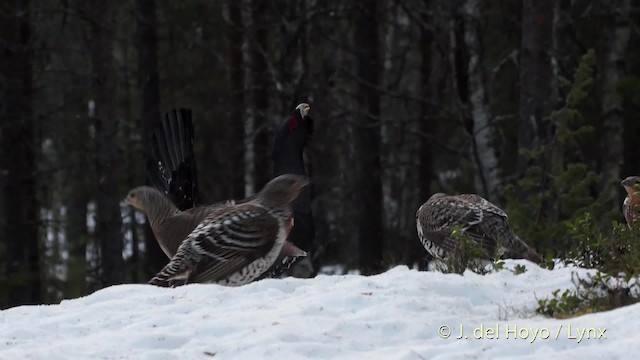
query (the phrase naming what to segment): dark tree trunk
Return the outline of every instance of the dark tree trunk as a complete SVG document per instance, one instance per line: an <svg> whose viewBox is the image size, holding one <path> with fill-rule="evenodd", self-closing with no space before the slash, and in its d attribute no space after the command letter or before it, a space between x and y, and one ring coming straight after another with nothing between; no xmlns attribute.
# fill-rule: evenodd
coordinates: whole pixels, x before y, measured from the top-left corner
<svg viewBox="0 0 640 360"><path fill-rule="evenodd" d="M552 94L556 94L555 87L553 63L554 10L556 6L556 0L523 0L523 9L520 72L520 104L518 145L520 149L527 150L538 149L541 145L549 142L552 135L550 125L543 120L549 116L553 108ZM531 164L529 158L519 155L516 173L522 175Z"/></svg>
<svg viewBox="0 0 640 360"><path fill-rule="evenodd" d="M231 153L231 161L227 161L230 189L229 194L232 198L239 199L244 196L244 185L243 168L237 165L244 157L244 148L242 140L244 137L244 122L240 120L245 117L244 86L243 54L242 50L243 42L243 26L241 2L236 0L229 0L228 4L229 18L230 23L228 29L228 40L230 64L229 67L229 85L231 101L227 126L228 135L226 136L227 148Z"/></svg>
<svg viewBox="0 0 640 360"><path fill-rule="evenodd" d="M151 153L149 145L154 125L160 123L161 117L159 106L160 101L159 90L158 38L157 33L156 7L155 0L136 0L137 37L139 80L139 86L141 98L140 109L140 120L142 124L143 138L145 142L145 165ZM148 223L144 224L145 244L145 272L147 276L151 276L158 272L167 262L166 256L162 251L155 238Z"/></svg>
<svg viewBox="0 0 640 360"><path fill-rule="evenodd" d="M7 307L24 304L35 304L41 302L41 278L38 233L38 214L37 191L35 178L36 166L36 154L35 127L31 103L33 94L30 9L28 0L3 2L0 6L0 76L0 116L2 120L0 127L1 164L0 183L2 187L2 210L4 217L0 227L5 250L5 279L2 287L6 297L3 307Z"/></svg>
<svg viewBox="0 0 640 360"><path fill-rule="evenodd" d="M94 120L96 143L96 173L98 181L98 187L96 197L96 237L100 251L100 281L102 286L107 286L123 282L124 277L122 251L123 245L121 226L122 222L119 203L122 197L118 190L117 176L118 170L118 146L117 136L118 120L114 117L115 101L115 73L113 63L113 38L114 22L112 4L107 0L100 0L88 3L90 18L91 40L89 44L92 68L91 75L91 93L94 109Z"/></svg>
<svg viewBox="0 0 640 360"><path fill-rule="evenodd" d="M87 223L88 208L95 182L91 150L89 131L91 120L87 114L86 91L86 76L81 72L72 74L70 84L64 88L64 95L66 99L71 99L70 112L65 117L59 130L63 143L63 147L60 152L66 169L63 182L64 195L62 200L67 209L65 227L66 242L69 253L69 258L67 264L67 276L64 286L65 292L63 297L68 298L83 296L87 293L88 285L88 277L87 246L94 241L88 230ZM75 33L68 36L67 41L77 43L83 39L83 33ZM78 12L77 2L71 2L66 5L66 10L72 12ZM60 27L60 31L64 30L64 25Z"/></svg>
<svg viewBox="0 0 640 360"><path fill-rule="evenodd" d="M268 47L267 43L268 23L265 19L265 13L267 10L269 2L257 0L253 0L251 8L254 30L253 37L254 45L250 47L250 55L252 59L252 70L254 83L252 89L253 96L252 99L255 111L254 126L254 148L255 152L254 159L254 170L255 188L257 192L263 185L270 180L272 172L270 164L271 159L269 141L268 122L267 115L269 103L269 86L267 62L265 56Z"/></svg>
<svg viewBox="0 0 640 360"><path fill-rule="evenodd" d="M86 170L86 159L81 159L88 150L85 142L77 139L88 139L88 133L86 127L86 117L82 116L78 119L72 119L76 122L68 128L75 131L69 131L66 150L77 154L78 163L72 165L68 172L69 186L67 200L67 208L66 235L69 246L68 274L66 284L66 297L77 297L86 294L87 285L86 283L87 273L86 254L87 244L89 240L87 225L87 205L89 201L89 195Z"/></svg>
<svg viewBox="0 0 640 360"><path fill-rule="evenodd" d="M372 1L358 5L356 16L354 40L357 45L356 73L358 78L357 95L357 101L360 108L360 113L356 115L356 122L352 131L354 146L353 171L356 179L354 186L356 206L359 210L356 214L358 233L360 271L364 274L380 273L383 269L383 232L382 207L381 162L380 151L381 145L379 95L378 91L379 81L379 43L377 31L377 1Z"/></svg>
<svg viewBox="0 0 640 360"><path fill-rule="evenodd" d="M421 62L421 97L423 100L421 108L422 117L419 130L422 136L420 141L419 156L419 187L420 203L425 202L433 193L431 185L436 178L434 166L434 148L432 140L436 133L434 116L434 109L432 108L433 96L431 89L431 76L433 64L432 60L433 54L432 50L434 37L432 30L428 29L423 26L421 29L421 53L422 57ZM426 269L426 263L420 260L428 256L428 254L416 238L415 244L409 250L414 250L409 252L410 266L417 261L421 269ZM430 23L431 17L425 15L423 19L426 24ZM427 7L425 11L431 10L431 3L426 3Z"/></svg>
<svg viewBox="0 0 640 360"><path fill-rule="evenodd" d="M618 90L619 82L625 73L627 53L631 30L628 22L630 6L629 0L617 0L612 2L600 0L598 10L602 12L603 24L601 31L602 37L600 46L601 52L600 57L603 65L600 74L600 85L602 94L601 107L603 121L602 138L600 145L600 166L602 194L601 199L610 203L613 208L620 209L622 199L619 195L620 179L627 176L620 173L623 161L623 137L624 123L622 98Z"/></svg>

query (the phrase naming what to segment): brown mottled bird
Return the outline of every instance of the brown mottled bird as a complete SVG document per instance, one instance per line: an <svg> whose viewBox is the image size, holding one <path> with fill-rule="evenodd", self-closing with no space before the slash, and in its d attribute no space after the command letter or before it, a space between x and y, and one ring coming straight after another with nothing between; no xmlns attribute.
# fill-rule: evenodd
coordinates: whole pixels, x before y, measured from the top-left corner
<svg viewBox="0 0 640 360"><path fill-rule="evenodd" d="M635 176L631 176L624 179L621 183L627 193L623 203L622 210L629 229L639 228L637 223L640 216L640 177Z"/></svg>
<svg viewBox="0 0 640 360"><path fill-rule="evenodd" d="M219 203L192 208L182 211L174 204L172 200L158 189L147 186L142 186L131 189L124 200L127 204L143 212L148 218L152 231L164 253L170 259L174 256L178 248L184 239L208 216L213 212L226 205L226 203Z"/></svg>
<svg viewBox="0 0 640 360"><path fill-rule="evenodd" d="M178 209L185 212L167 222L164 218L154 221L150 218L150 224L157 241L167 256L171 259L182 241L206 216L207 211L194 207L198 205L198 190L196 164L193 148L194 130L190 109L172 109L150 134L147 167L147 177L149 184L166 196ZM276 174L295 174L306 175L303 160L303 152L313 132L313 121L308 115L310 107L307 103L300 103L294 110L288 120L279 127L274 141L273 158ZM294 211L295 225L288 240L301 249L309 251L315 232L311 211L309 187L305 187L292 206ZM175 210L170 208L165 198L147 194L150 200L145 204L133 205L147 214L149 206L153 206L156 213L162 214ZM291 264L302 257L291 257L282 255L283 259L278 261L264 277L279 277L288 269Z"/></svg>
<svg viewBox="0 0 640 360"><path fill-rule="evenodd" d="M169 286L172 280L186 276L188 283L215 283L233 286L243 285L256 279L271 267L281 251L288 255L305 255L303 251L286 241L291 225L292 210L291 205L308 181L302 175L286 174L277 177L269 182L264 188L249 201L238 204L229 204L215 207L187 237L180 245L174 257L149 283L161 286Z"/></svg>
<svg viewBox="0 0 640 360"><path fill-rule="evenodd" d="M416 214L417 230L419 238L426 250L434 257L441 260L446 258L458 248L458 239L452 236L452 231L457 227L472 239L478 243L484 251L487 259L493 259L495 255L503 255L507 257L524 258L538 263L542 260L535 250L514 234L508 225L506 213L495 205L480 196L473 194L449 195L442 193L436 193L429 198L418 210Z"/></svg>

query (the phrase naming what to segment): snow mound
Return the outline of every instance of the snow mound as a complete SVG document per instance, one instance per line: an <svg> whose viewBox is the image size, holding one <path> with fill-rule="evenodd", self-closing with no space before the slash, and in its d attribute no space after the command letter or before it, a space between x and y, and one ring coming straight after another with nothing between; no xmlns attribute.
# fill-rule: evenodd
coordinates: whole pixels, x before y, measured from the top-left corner
<svg viewBox="0 0 640 360"><path fill-rule="evenodd" d="M0 359L224 359L540 359L544 358L617 359L637 359L640 327L636 319L640 310L640 304L610 311L567 320L548 319L534 314L538 299L549 297L552 290L572 287L571 272L586 274L589 270L574 268L542 269L529 262L507 260L507 268L523 263L528 270L520 276L505 270L482 276L467 271L464 276L411 270L401 265L379 275L367 277L356 275L330 276L321 275L313 279L268 279L237 288L196 284L169 289L143 285L124 285L109 287L82 298L62 301L59 305L21 306L0 312Z"/></svg>

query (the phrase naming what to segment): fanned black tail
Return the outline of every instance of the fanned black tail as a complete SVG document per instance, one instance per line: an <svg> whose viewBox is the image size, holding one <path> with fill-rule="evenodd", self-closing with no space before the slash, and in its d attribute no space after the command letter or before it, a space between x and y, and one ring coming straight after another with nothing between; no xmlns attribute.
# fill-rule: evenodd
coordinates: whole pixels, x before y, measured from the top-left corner
<svg viewBox="0 0 640 360"><path fill-rule="evenodd" d="M193 149L194 132L191 113L190 109L181 108L168 111L161 123L152 133L150 147L150 154L147 166L148 183L166 194L181 211L194 207L197 202L197 172Z"/></svg>

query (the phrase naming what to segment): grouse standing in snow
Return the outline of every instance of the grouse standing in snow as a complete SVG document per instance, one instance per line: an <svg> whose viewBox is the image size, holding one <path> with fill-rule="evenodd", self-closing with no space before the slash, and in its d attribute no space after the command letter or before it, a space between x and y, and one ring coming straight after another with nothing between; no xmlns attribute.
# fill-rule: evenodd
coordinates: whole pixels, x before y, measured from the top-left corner
<svg viewBox="0 0 640 360"><path fill-rule="evenodd" d="M279 125L274 140L273 154L274 170L276 176L289 173L307 176L303 155L305 149L313 134L313 119L309 116L310 106L306 103L302 103L296 106L290 117ZM290 235L288 241L307 252L311 250L312 243L315 236L315 228L311 205L311 194L310 187L305 187L292 205L293 209L294 226ZM303 257L281 257L277 261L273 270L267 273L267 277L279 277L294 263Z"/></svg>
<svg viewBox="0 0 640 360"><path fill-rule="evenodd" d="M168 286L173 279L186 277L186 283L215 283L232 286L239 286L255 280L271 267L281 251L293 255L305 255L303 251L286 242L291 226L292 209L290 205L308 183L305 177L298 175L286 174L277 177L269 182L264 188L249 201L238 204L230 204L214 207L201 223L192 231L180 245L174 257L149 283L161 286Z"/></svg>
<svg viewBox="0 0 640 360"><path fill-rule="evenodd" d="M535 250L514 234L508 225L506 212L480 196L473 194L465 194L450 196L443 193L436 193L429 198L418 210L416 214L417 231L420 240L427 251L436 258L442 260L457 251L459 244L459 237L452 236L452 232L456 228L468 236L480 246L484 253L486 259L492 260L495 255L503 255L507 257L524 258L538 263L542 260Z"/></svg>
<svg viewBox="0 0 640 360"><path fill-rule="evenodd" d="M640 217L640 178L636 176L632 176L625 178L621 183L627 193L627 195L624 200L622 210L629 229L638 228L638 220Z"/></svg>
<svg viewBox="0 0 640 360"><path fill-rule="evenodd" d="M150 143L150 156L147 165L147 178L151 185L169 198L169 202L164 198L145 190L145 203L130 199L126 200L132 205L148 215L151 228L159 244L169 259L173 257L178 247L184 239L204 218L208 211L198 207L198 193L196 163L193 150L194 132L190 109L177 109L168 112L160 125L153 131ZM284 174L288 169L291 173L305 175L302 152L313 131L313 123L308 114L310 108L308 104L302 103L297 106L288 122L289 127L281 126L274 142L274 159L276 175ZM298 247L309 250L314 233L313 220L311 213L308 186L302 190L301 199L308 199L294 204L296 212L300 211L303 215L296 222L298 232L307 235L303 236L297 234L292 237ZM280 277L297 257L283 257L262 277ZM176 209L184 211L178 215L165 218ZM206 208L237 202L232 200L227 202L210 205Z"/></svg>

